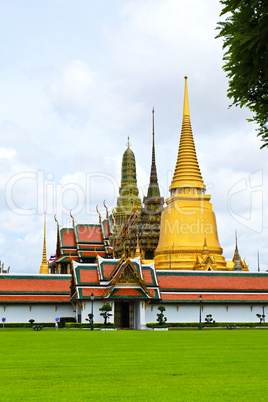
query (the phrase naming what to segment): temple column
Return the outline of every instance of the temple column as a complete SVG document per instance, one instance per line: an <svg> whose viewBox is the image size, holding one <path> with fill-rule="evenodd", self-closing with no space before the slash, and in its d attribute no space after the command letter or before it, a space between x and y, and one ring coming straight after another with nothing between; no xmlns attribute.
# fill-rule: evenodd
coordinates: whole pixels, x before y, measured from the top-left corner
<svg viewBox="0 0 268 402"><path fill-rule="evenodd" d="M141 303L140 301L139 312L140 321L139 324L139 329L143 330L146 329L146 325L145 310L145 303L143 300Z"/></svg>

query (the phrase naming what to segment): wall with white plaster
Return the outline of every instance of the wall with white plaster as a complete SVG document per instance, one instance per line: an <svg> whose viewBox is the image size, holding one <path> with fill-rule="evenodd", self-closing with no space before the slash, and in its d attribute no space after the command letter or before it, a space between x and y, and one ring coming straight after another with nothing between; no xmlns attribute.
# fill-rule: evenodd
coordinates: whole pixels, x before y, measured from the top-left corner
<svg viewBox="0 0 268 402"><path fill-rule="evenodd" d="M0 314L1 318L6 317L6 323L28 323L30 319L34 319L36 323L37 322L47 323L50 322L55 322L56 317L75 317L74 307L70 304L12 304L0 305Z"/></svg>

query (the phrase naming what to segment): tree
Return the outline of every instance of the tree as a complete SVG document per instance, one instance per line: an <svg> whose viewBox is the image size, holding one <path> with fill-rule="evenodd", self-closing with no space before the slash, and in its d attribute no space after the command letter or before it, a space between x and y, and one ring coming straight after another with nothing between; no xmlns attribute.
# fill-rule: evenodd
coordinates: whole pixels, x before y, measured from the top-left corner
<svg viewBox="0 0 268 402"><path fill-rule="evenodd" d="M162 312L166 311L166 308L162 305L161 304L158 308L158 310L161 312L157 314L157 320L160 326L161 325L162 325L166 323L167 319L164 315L164 313Z"/></svg>
<svg viewBox="0 0 268 402"><path fill-rule="evenodd" d="M244 106L248 107L254 114L253 118L247 120L254 121L258 124L257 132L264 144L260 148L268 147L268 4L267 0L219 0L224 7L221 12L221 16L227 14L227 19L223 22L218 22L218 28L220 32L216 38L220 37L224 39L223 49L226 49L223 59L225 63L223 67L227 74L229 81L229 88L227 94L232 101L232 105L243 107Z"/></svg>
<svg viewBox="0 0 268 402"><path fill-rule="evenodd" d="M89 312L88 316L89 317L84 320L89 321L89 324L91 324L92 320L93 320L94 314L90 313Z"/></svg>
<svg viewBox="0 0 268 402"><path fill-rule="evenodd" d="M103 312L99 315L103 316L104 320L104 325L107 325L108 324L108 320L110 316L111 316L113 315L108 312L112 311L112 307L107 303L105 304L100 308L98 309Z"/></svg>
<svg viewBox="0 0 268 402"><path fill-rule="evenodd" d="M265 316L260 314L256 314L256 315L260 321L260 323L261 325L264 320Z"/></svg>
<svg viewBox="0 0 268 402"><path fill-rule="evenodd" d="M205 321L207 324L211 324L215 323L215 321L212 316L212 314L208 314L207 316L206 314Z"/></svg>

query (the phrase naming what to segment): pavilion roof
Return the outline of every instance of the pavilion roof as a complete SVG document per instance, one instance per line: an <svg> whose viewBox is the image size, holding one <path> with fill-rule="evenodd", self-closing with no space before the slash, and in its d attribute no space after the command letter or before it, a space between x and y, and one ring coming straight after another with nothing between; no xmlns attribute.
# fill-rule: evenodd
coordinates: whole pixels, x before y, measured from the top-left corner
<svg viewBox="0 0 268 402"><path fill-rule="evenodd" d="M13 275L9 274L0 275L0 302L11 303L19 302L23 303L36 302L52 302L69 302L70 298L70 293L71 275L49 275L45 274L31 275L19 274Z"/></svg>

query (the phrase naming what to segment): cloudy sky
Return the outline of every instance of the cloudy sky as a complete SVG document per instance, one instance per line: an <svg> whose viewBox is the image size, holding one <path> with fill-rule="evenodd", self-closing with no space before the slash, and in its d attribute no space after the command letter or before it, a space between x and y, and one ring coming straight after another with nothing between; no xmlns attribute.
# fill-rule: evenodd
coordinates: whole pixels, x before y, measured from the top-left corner
<svg viewBox="0 0 268 402"><path fill-rule="evenodd" d="M267 149L260 150L260 140L256 138L255 126L245 120L251 116L247 109L228 108L229 101L226 95L228 84L222 68L222 42L216 36L215 30L221 8L216 0L112 0L42 0L0 0L0 213L0 259L15 273L38 273L42 257L43 211L47 209L47 256L55 252L56 234L54 213L62 225L70 225L70 208L77 222L97 222L96 204L104 216L102 204L104 199L110 210L115 206L120 178L121 161L128 135L136 157L138 181L141 197L147 190L151 160L151 109L155 107L156 159L161 192L166 199L176 161L182 117L184 76L189 75L188 84L191 120L201 171L216 214L220 242L227 260L233 257L236 229L241 257L245 258L251 270L257 270L257 252L259 250L261 271L268 269L268 166Z"/></svg>

